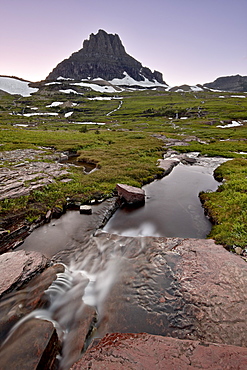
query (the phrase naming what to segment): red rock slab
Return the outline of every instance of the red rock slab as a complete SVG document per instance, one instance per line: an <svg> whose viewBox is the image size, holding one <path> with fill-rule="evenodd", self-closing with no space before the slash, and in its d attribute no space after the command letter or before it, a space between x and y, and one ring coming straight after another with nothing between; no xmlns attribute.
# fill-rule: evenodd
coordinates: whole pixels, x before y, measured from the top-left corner
<svg viewBox="0 0 247 370"><path fill-rule="evenodd" d="M21 318L37 308L45 306L48 302L48 298L45 291L52 283L57 277L57 273L64 271L64 266L58 264L45 269L42 273L38 274L26 284L17 291L12 292L4 295L0 301L0 346L6 338L8 334L11 329L16 323Z"/></svg>
<svg viewBox="0 0 247 370"><path fill-rule="evenodd" d="M247 332L246 328L247 312L247 263L240 257L227 251L221 246L216 244L210 240L199 240L187 239L173 249L179 254L179 261L175 267L175 275L186 305L190 302L190 307L187 311L188 314L192 314L196 321L197 333L205 340L209 342L229 344L233 344L239 346L247 346Z"/></svg>
<svg viewBox="0 0 247 370"><path fill-rule="evenodd" d="M48 260L45 256L38 252L25 252L24 250L20 250L20 251L4 253L5 254L0 255L0 297L5 293L9 292L15 288L20 286L26 281L30 279L37 273L41 271L45 268L48 263Z"/></svg>
<svg viewBox="0 0 247 370"><path fill-rule="evenodd" d="M117 184L116 187L118 192L118 196L123 199L128 203L130 204L135 203L144 203L145 201L145 194L144 190L136 187L131 186L124 184Z"/></svg>
<svg viewBox="0 0 247 370"><path fill-rule="evenodd" d="M246 370L247 366L247 348L224 345L220 345L209 343L204 343L197 341L182 340L166 337L156 336L144 333L136 334L124 334L114 333L116 334L106 335L95 347L91 347L80 360L72 366L71 370L80 370L84 369L99 370L118 370L122 369L145 370L155 369L164 370L194 370L198 369L225 370Z"/></svg>
<svg viewBox="0 0 247 370"><path fill-rule="evenodd" d="M43 370L52 370L56 368L56 357L60 351L60 345L55 328L51 322L37 319L32 319L22 324L4 344L0 350L0 370L19 370L23 369L28 370L42 369Z"/></svg>
<svg viewBox="0 0 247 370"><path fill-rule="evenodd" d="M247 316L247 264L241 257L229 252L220 245L216 245L214 241L209 239L177 239L173 241L169 239L148 237L136 238L117 236L111 237L106 233L97 235L102 245L110 245L112 249L121 246L121 252L124 257L119 265L118 275L104 304L104 310L98 322L98 333L101 338L107 333L121 332L126 333L145 333L188 340L202 340L208 342L247 347L247 332L246 328Z"/></svg>

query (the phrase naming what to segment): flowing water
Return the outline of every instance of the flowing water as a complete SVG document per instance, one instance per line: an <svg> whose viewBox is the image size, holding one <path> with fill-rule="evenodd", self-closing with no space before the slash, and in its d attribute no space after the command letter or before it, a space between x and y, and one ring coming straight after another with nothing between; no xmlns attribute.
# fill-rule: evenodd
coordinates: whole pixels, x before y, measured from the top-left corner
<svg viewBox="0 0 247 370"><path fill-rule="evenodd" d="M150 248L150 241L143 236L157 236L195 238L205 238L211 228L211 224L205 216L198 197L198 193L203 190L216 190L219 184L212 176L213 167L212 162L205 162L200 165L179 165L173 169L171 174L144 187L146 194L146 205L138 208L120 208L108 222L98 237L93 235L95 231L95 220L104 209L104 203L93 207L93 215L83 215L75 211L69 211L60 218L35 230L18 249L36 250L50 257L55 256L54 260L66 263L65 273L59 274L57 279L46 292L50 302L49 308L34 311L22 321L32 317L44 318L53 322L63 343L63 351L59 369L68 370L75 360L73 356L73 336L77 334L78 325L85 312L85 304L94 307L97 312L97 330L96 335L101 336L108 332L116 330L128 332L138 332L143 331L163 335L155 315L156 310L159 314L175 315L168 301L166 309L158 307L160 283L165 289L164 273L166 266L162 261L162 270L159 266L159 261L155 259L155 263L151 263L151 258L146 257ZM163 325L167 326L166 330L170 330L168 317L163 316ZM166 280L172 279L169 266L167 266ZM121 319L125 324L125 330L120 323ZM153 301L149 300L152 293ZM126 316L127 309L130 313ZM21 321L16 325L22 325ZM171 297L174 292L170 291ZM126 238L131 236L136 238Z"/></svg>

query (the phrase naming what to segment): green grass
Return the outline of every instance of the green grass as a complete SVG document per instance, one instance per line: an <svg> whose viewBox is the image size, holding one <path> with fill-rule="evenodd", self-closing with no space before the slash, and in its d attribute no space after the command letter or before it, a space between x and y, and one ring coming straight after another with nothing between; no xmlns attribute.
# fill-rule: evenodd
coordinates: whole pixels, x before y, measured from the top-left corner
<svg viewBox="0 0 247 370"><path fill-rule="evenodd" d="M208 214L215 224L212 229L210 236L220 243L222 243L230 248L234 245L246 247L247 243L247 172L247 159L235 159L227 162L218 167L215 171L215 177L221 181L224 179L224 183L219 187L217 192L211 193L201 193L200 196L204 206Z"/></svg>
<svg viewBox="0 0 247 370"><path fill-rule="evenodd" d="M122 107L108 116L107 114L118 107L119 100L100 101L87 99L96 96L112 96L108 94L103 94L78 88L81 95L59 93L58 86L44 87L42 91L26 98L8 95L0 96L0 151L28 148L50 147L52 152L72 151L78 153L81 159L96 163L99 169L87 176L79 168L71 168L71 182L65 183L58 181L33 192L28 196L0 201L1 213L0 217L4 218L11 214L19 213L31 220L56 205L63 205L67 196L85 202L93 198L108 197L114 194L116 183L122 182L139 187L160 175L162 171L156 165L157 161L167 149L161 140L156 139L152 134L161 134L179 140L190 139L187 146L175 146L171 148L180 152L199 151L202 155L213 156L222 156L235 159L221 166L216 172L216 176L222 176L226 181L217 192L200 194L206 209L215 224L210 235L218 242L228 246L236 245L245 246L246 242L246 185L246 154L240 154L247 151L246 139L247 135L247 98L233 98L231 93L196 92L178 93L150 90L118 93L123 99ZM223 129L216 126L231 120L242 120L242 127ZM59 116L41 116L27 117L20 115L24 112L57 112ZM75 122L88 122L105 122L104 126L96 125L79 125ZM50 108L46 106L55 101L62 102L66 105ZM74 111L72 117L66 118L65 113ZM28 128L16 127L16 125L29 124ZM187 116L187 120L181 120L180 116ZM72 108L70 103L77 103ZM31 110L32 106L39 109Z"/></svg>

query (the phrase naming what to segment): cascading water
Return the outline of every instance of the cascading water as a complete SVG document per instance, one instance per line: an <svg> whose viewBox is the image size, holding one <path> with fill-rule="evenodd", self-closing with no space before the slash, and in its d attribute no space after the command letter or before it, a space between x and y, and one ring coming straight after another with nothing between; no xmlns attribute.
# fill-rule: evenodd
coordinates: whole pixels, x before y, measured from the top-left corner
<svg viewBox="0 0 247 370"><path fill-rule="evenodd" d="M62 343L62 353L59 368L61 370L69 369L72 364L78 359L78 353L74 354L74 340L77 335L78 323L83 319L85 310L87 310L87 306L91 306L95 309L97 316L95 322L95 326L92 330L94 336L97 335L97 327L96 320L99 324L104 314L104 302L112 285L117 279L117 274L121 261L121 257L116 250L110 252L102 246L98 246L94 253L91 253L81 261L72 261L69 266L65 266L65 272L57 274L57 278L45 292L47 298L48 304L46 308L35 310L19 321L11 330L5 342L15 336L15 331L28 320L34 318L51 321L56 329L59 338Z"/></svg>
<svg viewBox="0 0 247 370"><path fill-rule="evenodd" d="M150 250L150 240L144 239L153 236L160 236L154 219L152 219L152 228L142 220L142 233L136 233L143 236L132 238L124 237L124 233L114 236L114 229L109 229L110 222L104 229L112 234L102 233L103 237L95 237L92 232L93 228L89 221L91 216L80 215L69 211L63 217L34 231L21 247L28 250L39 250L51 257L55 255L54 261L66 263L65 273L58 273L57 280L45 291L49 303L46 308L34 311L19 321L11 331L8 338L15 335L15 330L29 319L34 318L46 319L52 322L56 328L62 344L62 354L60 360L60 370L67 370L78 357L78 353L74 353L74 342L77 335L78 323L84 318L88 305L97 312L97 318L91 336L103 335L108 328L105 320L106 308L106 299L111 290L111 302L107 305L108 315L114 316L110 327L110 331L119 330L118 321L126 307L131 307L127 325L124 317L125 330L133 332L147 331L156 334L161 334L159 324L157 328L151 318L145 321L145 316L151 314L157 309L160 315L162 311L159 307L160 297L155 295L158 291L160 268L158 264L162 263L162 272L167 265L167 280L172 278L170 267L165 261L162 254L164 242L163 240L158 253L155 249L155 255L146 260L147 250ZM213 162L212 158L202 163L203 173L210 176L219 163L219 159L209 168L208 164ZM187 166L181 188L186 188L186 179L191 178L187 169L194 170L193 166ZM175 237L166 243L168 249L180 243L179 239ZM129 283L125 287L124 280L129 281L135 278L134 296ZM173 300L171 291L168 296L169 297L166 309L168 313L176 314L169 305L169 299ZM168 197L164 196L158 199L158 203L166 202ZM163 204L163 208L171 208L175 202L171 201L169 206ZM194 207L189 207L185 213L188 219L188 213ZM23 295L29 293L24 291L20 295L20 304ZM149 296L152 292L153 301L144 297ZM98 217L96 210L92 217ZM155 268L151 275L149 268ZM102 210L104 205L100 205L98 209ZM129 222L121 221L126 226ZM140 305L136 308L135 301ZM162 318L163 322L166 323L166 318ZM134 271L137 265L137 273ZM158 214L159 219L163 218ZM153 210L157 213L157 208ZM165 284L164 279L161 284ZM112 308L116 311L116 316ZM119 286L118 281L122 282Z"/></svg>

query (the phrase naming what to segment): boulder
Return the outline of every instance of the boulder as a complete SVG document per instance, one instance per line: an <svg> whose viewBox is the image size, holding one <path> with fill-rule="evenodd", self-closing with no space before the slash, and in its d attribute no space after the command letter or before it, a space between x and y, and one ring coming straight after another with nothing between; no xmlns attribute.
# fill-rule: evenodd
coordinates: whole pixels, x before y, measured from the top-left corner
<svg viewBox="0 0 247 370"><path fill-rule="evenodd" d="M131 204L140 203L144 203L145 201L145 191L142 189L124 184L117 184L116 187L117 188L118 196L126 202L126 203Z"/></svg>
<svg viewBox="0 0 247 370"><path fill-rule="evenodd" d="M27 281L31 279L35 274L42 271L46 267L48 263L48 259L39 252L25 252L24 250L20 250L20 251L4 253L5 254L0 255L0 268L1 274L0 278L1 282L0 287L0 297L4 294L22 285Z"/></svg>
<svg viewBox="0 0 247 370"><path fill-rule="evenodd" d="M106 369L110 370L121 369L145 370L154 369L175 370L179 369L182 370L209 369L213 370L232 369L246 370L247 362L247 348L243 348L234 346L220 345L204 342L177 339L152 335L144 333L138 334L124 334L114 333L116 334L106 335L95 347L91 347L80 360L72 366L71 370L79 370L86 369L97 370Z"/></svg>

